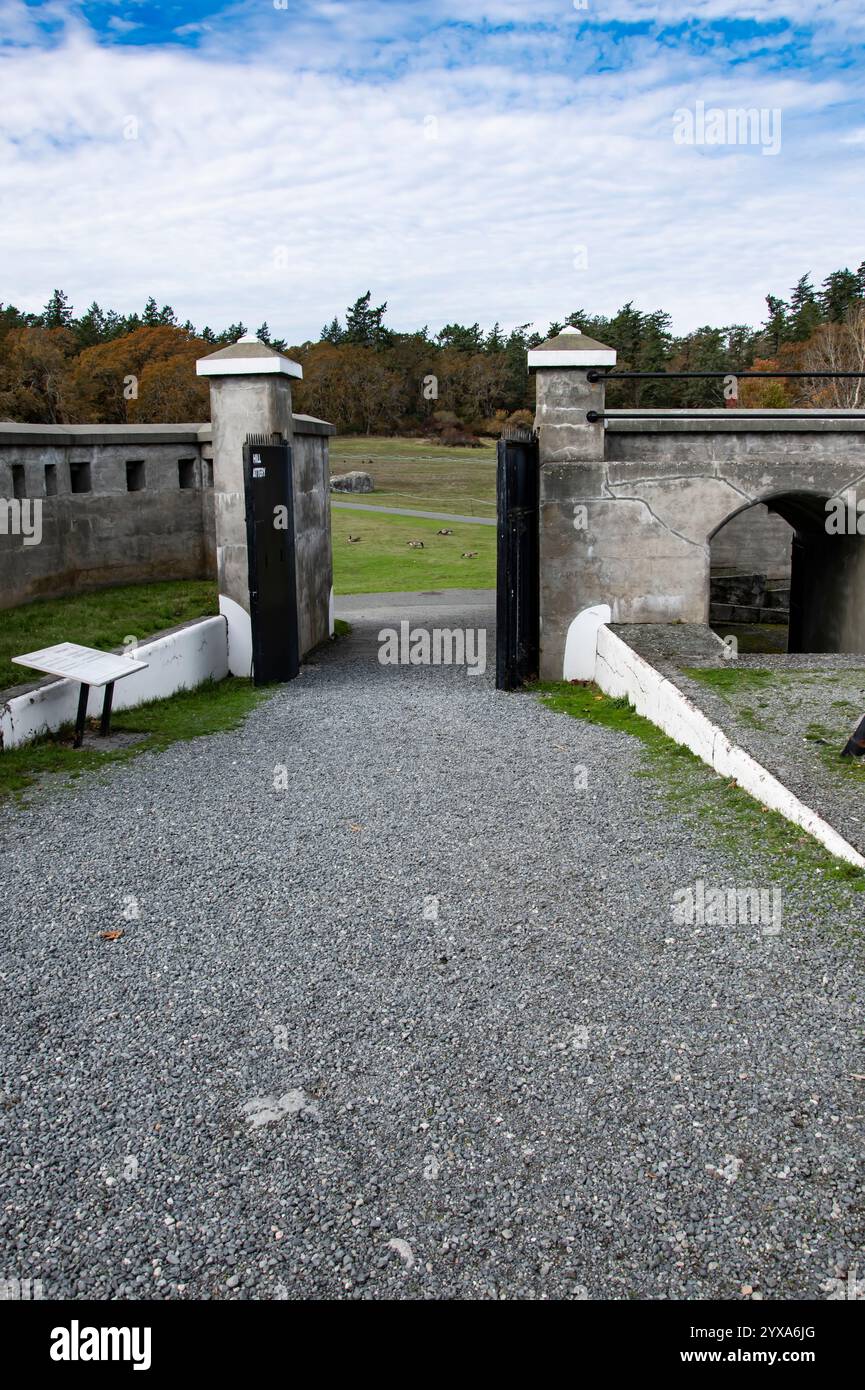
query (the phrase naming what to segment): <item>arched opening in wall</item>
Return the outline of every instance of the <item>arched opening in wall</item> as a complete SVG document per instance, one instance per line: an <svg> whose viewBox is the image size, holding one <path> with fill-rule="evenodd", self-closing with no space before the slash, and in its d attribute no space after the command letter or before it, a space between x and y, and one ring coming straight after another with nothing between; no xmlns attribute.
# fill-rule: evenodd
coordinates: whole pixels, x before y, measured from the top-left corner
<svg viewBox="0 0 865 1390"><path fill-rule="evenodd" d="M736 636L739 652L865 652L865 604L859 596L865 584L865 536L857 533L855 510L851 518L827 510L828 496L785 492L737 512L710 537L710 625L721 637Z"/></svg>
<svg viewBox="0 0 865 1390"><path fill-rule="evenodd" d="M710 578L710 625L722 637L735 636L741 652L786 652L788 648L790 581L794 530L787 520L760 502L738 512L719 528L711 539Z"/></svg>

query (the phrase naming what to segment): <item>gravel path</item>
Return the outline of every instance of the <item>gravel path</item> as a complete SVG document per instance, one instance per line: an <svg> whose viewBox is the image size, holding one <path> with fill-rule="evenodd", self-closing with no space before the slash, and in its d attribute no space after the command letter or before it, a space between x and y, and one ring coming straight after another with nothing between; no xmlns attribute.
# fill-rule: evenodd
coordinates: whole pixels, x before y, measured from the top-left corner
<svg viewBox="0 0 865 1390"><path fill-rule="evenodd" d="M371 512L377 512L382 514L431 519L452 522L497 526L497 518L465 515L446 512L429 511L351 502L338 502L331 499L331 507L338 509ZM489 504L494 507L494 501Z"/></svg>
<svg viewBox="0 0 865 1390"><path fill-rule="evenodd" d="M0 1140L3 1181L2 1277L42 1279L46 1296L241 1298L588 1298L825 1297L843 1292L847 1271L865 1272L859 1167L862 1120L861 953L838 917L837 887L787 893L782 934L764 937L758 927L678 927L671 918L672 894L693 882L766 885L768 868L755 844L736 855L709 844L702 825L671 812L662 787L642 776L639 743L544 710L533 696L498 695L491 676L469 679L463 669L383 667L376 662L377 613L252 715L244 729L151 754L0 817L4 887L0 940L4 1022ZM491 605L481 600L467 620L486 621ZM574 766L586 768L586 790L575 790Z"/></svg>

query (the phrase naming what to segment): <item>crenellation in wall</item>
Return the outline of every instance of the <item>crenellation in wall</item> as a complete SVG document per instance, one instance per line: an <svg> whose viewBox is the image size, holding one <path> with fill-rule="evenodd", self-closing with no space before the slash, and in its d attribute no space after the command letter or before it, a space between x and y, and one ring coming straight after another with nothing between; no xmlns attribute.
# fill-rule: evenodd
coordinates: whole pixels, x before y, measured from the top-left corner
<svg viewBox="0 0 865 1390"><path fill-rule="evenodd" d="M13 464L24 464L27 498L41 503L41 541L25 545L22 535L0 534L0 607L10 607L36 599L124 583L207 577L210 544L206 534L205 489L179 487L178 458L194 458L199 469L203 453L211 450L200 426L111 426L31 427L0 422L0 497L11 498ZM144 464L144 487L135 493L127 490L127 463L136 459ZM77 463L89 467L90 491L72 492L72 470ZM54 467L55 495L46 493L46 469Z"/></svg>
<svg viewBox="0 0 865 1390"><path fill-rule="evenodd" d="M0 422L0 499L13 499L13 465L24 466L26 498L41 503L41 539L39 544L25 544L22 535L0 533L0 608L14 607L39 598L61 596L115 585L177 579L216 578L217 568L212 428L209 424L104 426L82 425L48 426ZM309 417L296 416L295 448L310 446L326 456L329 427ZM91 491L72 493L70 465L78 462L89 464ZM140 491L127 491L126 464L137 459L144 462L145 485ZM180 487L179 462L194 460L194 487ZM46 465L55 467L56 495L46 494Z"/></svg>

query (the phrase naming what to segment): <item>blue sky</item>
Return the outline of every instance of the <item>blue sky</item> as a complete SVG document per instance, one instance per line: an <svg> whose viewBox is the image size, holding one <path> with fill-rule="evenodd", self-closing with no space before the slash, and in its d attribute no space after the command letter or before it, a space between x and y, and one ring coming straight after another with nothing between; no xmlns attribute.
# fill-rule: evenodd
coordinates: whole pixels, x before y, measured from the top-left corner
<svg viewBox="0 0 865 1390"><path fill-rule="evenodd" d="M627 0L406 0L265 0L98 3L0 1L0 299L37 309L55 284L64 286L78 308L92 300L132 308L151 292L197 322L266 321L289 340L302 341L368 287L399 329L455 319L543 324L576 308L612 313L624 301L672 310L676 327L761 319L765 291L783 292L807 269L818 281L832 269L864 260L865 105L860 95L865 23L861 0ZM732 125L718 145L674 140L676 116L699 106L763 112L763 136L742 144Z"/></svg>

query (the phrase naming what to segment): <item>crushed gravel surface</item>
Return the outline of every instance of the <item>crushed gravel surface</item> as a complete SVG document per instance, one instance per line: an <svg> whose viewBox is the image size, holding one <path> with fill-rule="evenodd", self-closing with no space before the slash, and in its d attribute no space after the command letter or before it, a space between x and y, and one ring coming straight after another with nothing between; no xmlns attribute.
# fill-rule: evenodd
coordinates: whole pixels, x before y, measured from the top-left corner
<svg viewBox="0 0 865 1390"><path fill-rule="evenodd" d="M758 843L724 850L649 777L638 741L545 710L534 695L495 692L491 646L487 672L379 665L376 636L392 596L349 605L354 630L254 712L242 729L151 753L0 814L4 884L0 952L4 1037L0 1098L3 1276L42 1280L47 1298L812 1298L843 1297L848 1276L865 1272L861 1170L863 1086L860 929L865 896L821 881L785 893L783 930L675 924L673 895L694 883L768 886L770 869ZM440 626L493 624L488 597L455 612L437 598L413 610Z"/></svg>

